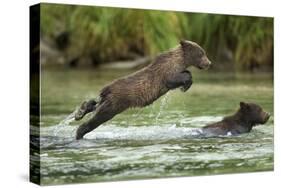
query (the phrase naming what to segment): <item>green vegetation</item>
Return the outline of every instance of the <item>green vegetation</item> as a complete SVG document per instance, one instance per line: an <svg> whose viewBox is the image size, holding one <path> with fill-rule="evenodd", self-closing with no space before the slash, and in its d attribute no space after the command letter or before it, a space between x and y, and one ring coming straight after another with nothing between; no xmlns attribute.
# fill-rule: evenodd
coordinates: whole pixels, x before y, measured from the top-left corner
<svg viewBox="0 0 281 188"><path fill-rule="evenodd" d="M237 65L235 66L246 68L258 64L262 64L273 65L273 19L271 18L254 17L244 16L229 16L221 15L199 14L187 14L190 21L189 26L193 29L188 30L190 38L201 43L214 58L219 55L219 50L226 48L232 51L234 56L234 61Z"/></svg>
<svg viewBox="0 0 281 188"><path fill-rule="evenodd" d="M228 63L234 63L235 68L251 69L260 65L273 67L273 18L238 16L234 16L194 13L190 13L166 11L160 11L98 7L48 4L44 4L41 8L41 23L42 35L50 39L54 39L60 33L66 31L70 33L70 38L69 53L79 56L93 56L101 62L115 61L122 59L127 59L136 54L142 56L153 55L173 47L178 44L180 39L186 39L195 41L204 47L212 60L222 64L223 61L221 57L225 51L229 54Z"/></svg>

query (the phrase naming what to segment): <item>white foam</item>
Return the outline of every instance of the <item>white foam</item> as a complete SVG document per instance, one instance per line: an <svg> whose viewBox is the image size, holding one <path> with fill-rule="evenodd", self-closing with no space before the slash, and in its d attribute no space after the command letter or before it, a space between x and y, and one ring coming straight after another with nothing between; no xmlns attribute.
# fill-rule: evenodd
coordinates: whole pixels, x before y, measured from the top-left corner
<svg viewBox="0 0 281 188"><path fill-rule="evenodd" d="M106 124L102 125L93 131L84 136L88 139L105 139L128 140L151 140L172 139L181 138L190 136L194 136L202 134L202 130L199 128L212 121L217 121L221 119L221 117L207 116L200 116L202 117L185 118L180 121L179 125L172 123L160 125L133 126L121 126L114 124ZM53 126L45 127L41 128L41 135L48 136L53 136L63 138L74 138L75 132L78 126L69 125L74 119L75 111L74 111L58 124Z"/></svg>
<svg viewBox="0 0 281 188"><path fill-rule="evenodd" d="M64 119L60 122L59 123L57 126L54 126L55 130L54 128L54 136L59 136L60 132L61 134L62 129L66 129L64 128L69 125L69 124L75 120L75 114L77 110L76 108L75 110Z"/></svg>
<svg viewBox="0 0 281 188"><path fill-rule="evenodd" d="M227 136L231 136L233 134L230 132L231 131L227 132Z"/></svg>

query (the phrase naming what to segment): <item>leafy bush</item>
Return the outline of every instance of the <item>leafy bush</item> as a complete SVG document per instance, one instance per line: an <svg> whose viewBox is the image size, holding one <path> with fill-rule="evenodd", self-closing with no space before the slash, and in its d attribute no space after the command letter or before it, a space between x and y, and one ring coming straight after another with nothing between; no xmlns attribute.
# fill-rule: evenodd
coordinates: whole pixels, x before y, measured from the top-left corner
<svg viewBox="0 0 281 188"><path fill-rule="evenodd" d="M238 68L249 68L252 64L259 65L263 64L272 66L273 54L273 18L268 18L241 16L232 16L208 14L165 11L130 9L97 7L87 6L61 5L52 4L44 4L41 7L41 22L42 36L53 39L61 32L68 31L71 35L71 44L69 48L69 53L81 56L94 56L102 62L113 61L124 58L127 58L136 53L143 56L148 55L155 55L160 52L176 46L182 38L195 41L203 46L211 57L212 60L218 60L218 53L223 48L227 48L233 53L235 66Z"/></svg>

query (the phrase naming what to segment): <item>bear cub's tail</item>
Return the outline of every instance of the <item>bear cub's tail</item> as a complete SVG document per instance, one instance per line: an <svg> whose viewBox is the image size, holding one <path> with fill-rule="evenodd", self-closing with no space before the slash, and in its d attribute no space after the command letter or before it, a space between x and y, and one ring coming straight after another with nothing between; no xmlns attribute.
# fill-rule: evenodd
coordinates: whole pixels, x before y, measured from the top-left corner
<svg viewBox="0 0 281 188"><path fill-rule="evenodd" d="M87 114L96 110L97 101L96 103L96 101L92 99L93 100L85 101L83 102L80 107L76 112L75 115L75 119L76 121L80 120Z"/></svg>

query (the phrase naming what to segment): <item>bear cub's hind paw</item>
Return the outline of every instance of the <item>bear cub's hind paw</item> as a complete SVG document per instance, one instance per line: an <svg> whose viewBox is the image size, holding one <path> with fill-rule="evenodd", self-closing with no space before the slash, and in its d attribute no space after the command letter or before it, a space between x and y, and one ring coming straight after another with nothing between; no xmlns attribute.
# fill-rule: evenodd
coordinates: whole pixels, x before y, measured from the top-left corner
<svg viewBox="0 0 281 188"><path fill-rule="evenodd" d="M76 111L75 116L75 120L77 121L82 119L86 114L95 110L96 108L96 103L97 105L96 101L92 100L88 100L90 101L85 101L81 104L80 108Z"/></svg>

